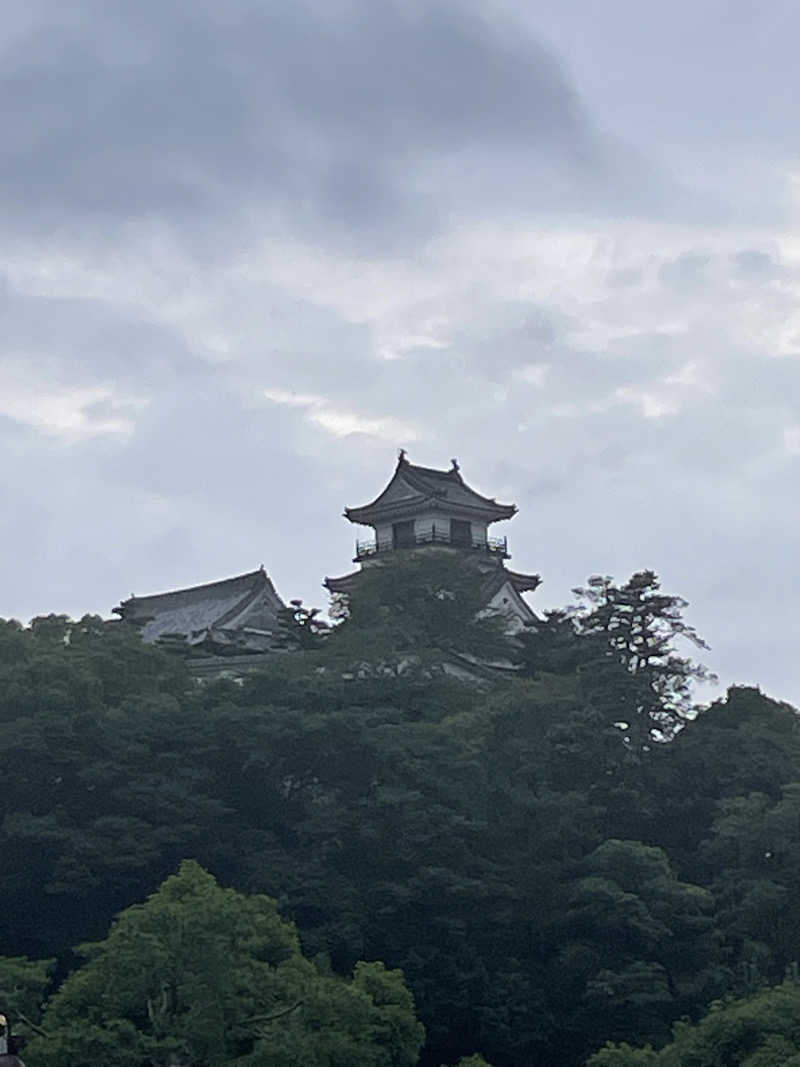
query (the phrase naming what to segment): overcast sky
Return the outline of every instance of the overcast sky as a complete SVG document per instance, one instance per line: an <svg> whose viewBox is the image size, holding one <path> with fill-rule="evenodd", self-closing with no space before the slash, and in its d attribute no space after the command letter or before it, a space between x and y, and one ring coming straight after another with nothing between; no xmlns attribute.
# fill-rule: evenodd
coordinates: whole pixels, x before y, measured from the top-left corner
<svg viewBox="0 0 800 1067"><path fill-rule="evenodd" d="M797 595L800 447L800 164L798 123L800 8L793 0L536 0L224 0L5 0L0 28L0 479L2 484L0 616L23 618L50 611L107 613L122 598L218 579L265 564L282 596L325 606L322 577L349 571L355 529L340 514L377 496L404 445L413 463L447 467L455 455L467 481L486 494L519 505L518 517L493 529L509 536L513 567L544 577L531 602L537 610L564 605L589 574L657 570L666 589L691 601L687 616L713 647L705 658L724 684L756 683L772 695L799 703Z"/></svg>

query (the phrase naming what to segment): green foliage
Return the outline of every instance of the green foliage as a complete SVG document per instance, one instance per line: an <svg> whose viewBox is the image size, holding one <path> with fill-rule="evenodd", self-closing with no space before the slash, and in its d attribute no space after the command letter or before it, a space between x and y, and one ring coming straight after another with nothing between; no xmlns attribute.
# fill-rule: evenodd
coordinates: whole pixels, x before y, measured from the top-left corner
<svg viewBox="0 0 800 1067"><path fill-rule="evenodd" d="M33 960L23 957L0 957L0 1004L15 1034L29 1034L40 1023L42 1006L56 960Z"/></svg>
<svg viewBox="0 0 800 1067"><path fill-rule="evenodd" d="M134 1026L138 1040L130 1042L130 1053L141 1056L182 1048L200 1063L225 1063L247 1031L247 1020L258 1013L268 1014L291 1005L302 996L312 969L300 959L296 935L289 924L279 918L274 903L263 897L245 898L231 890L222 890L196 863L186 863L143 905L131 906L116 920L106 941L80 949L88 962L63 984L45 1013L44 1024L49 1039L35 1042L31 1050L42 1063L60 1062L50 1050L79 1037L74 1025L100 1042L106 1029Z"/></svg>
<svg viewBox="0 0 800 1067"><path fill-rule="evenodd" d="M48 1008L48 1040L32 1042L28 1065L97 1061L114 1065L194 1059L258 1067L414 1064L420 1035L401 967L428 1035L421 1066L550 1063L579 1067L593 1051L607 1067L662 1066L661 1051L678 1019L700 1019L713 998L755 991L800 960L797 832L800 815L800 723L794 710L750 689L737 689L699 713L688 708L688 688L698 670L674 651L687 632L678 599L664 596L648 571L622 586L591 582L582 607L554 614L510 644L494 620L476 619L476 572L446 569L453 555L442 549L414 574L373 566L347 620L318 641L312 612L292 622L303 633L259 675L194 685L181 658L145 645L122 624L47 616L30 627L0 624L0 738L5 754L0 830L3 946L11 958L0 964L0 993L35 1025L48 968L17 957L56 957L59 978L75 965L70 945L103 939L61 987ZM791 1034L778 1028L757 1041L748 1055L793 1057ZM197 860L144 904L125 911L106 938L110 917L142 899L189 855ZM269 929L289 953L283 961L249 951ZM521 665L511 677L475 665L490 653ZM267 898L277 899L302 938L302 956L293 929ZM194 918L178 923L181 887ZM458 661L473 672L457 679L446 672ZM216 887L206 868L236 891ZM228 940L239 948L221 960Z"/></svg>
<svg viewBox="0 0 800 1067"><path fill-rule="evenodd" d="M348 595L344 620L334 629L329 651L365 662L379 662L388 668L406 663L410 657L426 665L465 656L488 660L511 657L513 647L505 633L505 625L501 617L485 614L484 577L475 560L444 548L432 548L427 551L395 555L364 568Z"/></svg>
<svg viewBox="0 0 800 1067"><path fill-rule="evenodd" d="M360 963L356 965L352 985L335 980L317 982L298 1011L273 1025L254 1053L240 1061L250 1067L338 1067L346 1064L355 1067L415 1067L425 1031L415 1019L413 1000L399 971L389 971L380 963Z"/></svg>
<svg viewBox="0 0 800 1067"><path fill-rule="evenodd" d="M330 634L330 626L321 616L320 608L307 608L299 598L290 601L289 606L280 610L279 619L281 630L281 639L278 643L280 647L288 650L309 652L320 650L323 646L324 639Z"/></svg>
<svg viewBox="0 0 800 1067"><path fill-rule="evenodd" d="M584 1030L595 1032L597 1044L603 1037L624 1036L640 1041L664 1041L669 1033L669 1022L692 1010L725 987L726 973L719 964L719 953L713 937L712 896L707 890L678 881L663 850L628 841L608 840L583 861L585 876L574 883L564 921L565 941L559 954L563 983L583 985L582 1010Z"/></svg>
<svg viewBox="0 0 800 1067"><path fill-rule="evenodd" d="M588 1062L593 1067L655 1067L658 1061L657 1054L649 1047L637 1049L624 1042L618 1045L608 1044L602 1049L593 1055Z"/></svg>
<svg viewBox="0 0 800 1067"><path fill-rule="evenodd" d="M718 1001L698 1024L682 1022L676 1025L672 1042L656 1053L649 1049L631 1049L629 1045L609 1046L590 1057L588 1067L689 1067L794 1067L800 1064L800 984L789 982L781 986L763 991L746 998Z"/></svg>
<svg viewBox="0 0 800 1067"><path fill-rule="evenodd" d="M717 872L713 882L718 901L718 921L736 955L739 966L747 969L749 981L780 978L787 967L800 958L800 902L797 898L796 888L800 877L800 847L796 829L800 820L800 781L782 787L780 799L774 801L761 792L721 800L711 839L702 844L701 854L709 868Z"/></svg>
<svg viewBox="0 0 800 1067"><path fill-rule="evenodd" d="M691 708L691 681L711 678L705 668L678 654L675 649L675 639L682 639L704 649L708 646L683 619L683 611L687 605L681 598L661 593L659 580L652 570L635 573L624 585L616 586L610 577L591 577L586 587L573 590L580 600L574 615L579 633L589 638L600 654L593 662L593 690L596 701L608 702L624 725L627 739L636 751L646 749L654 739L670 738L686 719Z"/></svg>
<svg viewBox="0 0 800 1067"><path fill-rule="evenodd" d="M759 792L774 801L780 797L782 786L800 778L800 719L792 707L767 698L755 688L733 687L725 697L699 712L668 746L660 746L657 760L651 764L651 787L660 800L655 831L666 848L684 864L695 863L703 842L711 836L721 802Z"/></svg>
<svg viewBox="0 0 800 1067"><path fill-rule="evenodd" d="M296 930L279 916L274 901L264 896L246 896L220 886L195 862L185 862L145 904L132 906L118 917L105 941L81 948L87 962L63 983L44 1013L43 1034L30 1044L30 1061L41 1066L84 1062L89 1048L107 1064L145 1064L177 1055L200 1067L240 1062L260 1067L333 1067L346 1061L356 1067L413 1067L424 1033L415 1018L413 1001L398 971L388 971L380 964L359 964L352 983L320 975L300 953Z"/></svg>

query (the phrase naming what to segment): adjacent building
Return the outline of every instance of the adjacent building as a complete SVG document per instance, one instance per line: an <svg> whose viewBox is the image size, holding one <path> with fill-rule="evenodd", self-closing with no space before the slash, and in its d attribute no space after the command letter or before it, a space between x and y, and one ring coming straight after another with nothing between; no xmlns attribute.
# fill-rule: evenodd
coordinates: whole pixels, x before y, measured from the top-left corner
<svg viewBox="0 0 800 1067"><path fill-rule="evenodd" d="M279 642L282 612L285 607L263 567L257 570L220 581L164 593L145 596L132 596L112 610L124 621L138 627L145 642L176 642L184 644L194 657L258 656L273 650Z"/></svg>

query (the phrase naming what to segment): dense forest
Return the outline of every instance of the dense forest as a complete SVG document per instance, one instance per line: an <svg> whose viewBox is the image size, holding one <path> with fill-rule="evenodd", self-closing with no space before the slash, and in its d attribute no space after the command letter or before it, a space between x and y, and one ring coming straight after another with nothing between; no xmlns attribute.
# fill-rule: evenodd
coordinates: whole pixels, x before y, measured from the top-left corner
<svg viewBox="0 0 800 1067"><path fill-rule="evenodd" d="M685 602L663 592L651 571L621 583L593 577L571 605L512 639L481 608L475 578L445 554L409 558L366 578L335 626L296 602L286 613L282 651L258 674L198 684L175 642L150 648L124 623L56 616L0 624L0 746L3 750L0 1005L27 1040L27 1065L247 1065L251 1067L563 1066L800 1065L800 723L794 709L751 688L734 688L705 708L691 704L704 644L684 619Z"/></svg>

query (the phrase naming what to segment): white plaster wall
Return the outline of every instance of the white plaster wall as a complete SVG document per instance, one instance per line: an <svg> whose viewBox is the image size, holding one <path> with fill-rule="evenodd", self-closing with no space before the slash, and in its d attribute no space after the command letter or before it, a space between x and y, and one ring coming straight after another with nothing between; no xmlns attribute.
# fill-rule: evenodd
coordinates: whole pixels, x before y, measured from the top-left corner
<svg viewBox="0 0 800 1067"><path fill-rule="evenodd" d="M436 536L450 539L450 517L439 513L428 513L414 518L414 531L416 536L429 539L435 526ZM375 533L378 544L382 548L391 547L393 543L393 536L392 523L376 526ZM487 522L473 522L471 524L471 537L474 542L487 542Z"/></svg>
<svg viewBox="0 0 800 1067"><path fill-rule="evenodd" d="M513 633L519 632L532 617L532 612L517 590L507 581L489 602L488 609L504 616L508 621L508 632Z"/></svg>
<svg viewBox="0 0 800 1067"><path fill-rule="evenodd" d="M415 534L419 537L430 537L435 527L437 537L449 537L450 528L449 519L443 516L432 513L415 519Z"/></svg>

